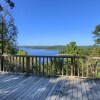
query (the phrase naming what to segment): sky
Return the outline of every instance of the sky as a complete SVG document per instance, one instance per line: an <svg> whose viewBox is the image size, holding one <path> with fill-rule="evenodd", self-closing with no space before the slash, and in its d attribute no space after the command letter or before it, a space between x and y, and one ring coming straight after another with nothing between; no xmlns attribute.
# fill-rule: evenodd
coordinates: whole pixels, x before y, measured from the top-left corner
<svg viewBox="0 0 100 100"><path fill-rule="evenodd" d="M77 45L93 45L94 43L93 39L93 35L92 33L97 25L100 24L100 0L13 0L15 3L15 7L12 12L12 14L15 20L15 25L17 26L18 30L18 45L65 45L71 42L72 41L76 41L77 43Z"/></svg>

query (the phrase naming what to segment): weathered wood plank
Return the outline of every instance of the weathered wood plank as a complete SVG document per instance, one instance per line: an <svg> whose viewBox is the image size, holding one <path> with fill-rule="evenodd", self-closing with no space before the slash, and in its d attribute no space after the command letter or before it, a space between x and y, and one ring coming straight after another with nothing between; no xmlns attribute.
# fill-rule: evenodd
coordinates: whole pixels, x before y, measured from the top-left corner
<svg viewBox="0 0 100 100"><path fill-rule="evenodd" d="M77 77L77 88L78 92L77 90L78 94L77 92L78 100L82 100L82 94L81 83L81 79L78 79Z"/></svg>
<svg viewBox="0 0 100 100"><path fill-rule="evenodd" d="M25 92L23 91L26 91L30 86L31 85L35 83L35 81L39 79L40 78L34 77L29 77L27 81L28 82L25 82L19 85L17 89L15 88L12 90L13 92L11 92L5 96L4 97L5 100L7 99L7 100L16 99L22 94ZM15 90L16 91L14 91L14 90ZM10 99L8 99L8 98L9 98Z"/></svg>
<svg viewBox="0 0 100 100"><path fill-rule="evenodd" d="M94 80L89 80L91 84L91 89L94 100L100 100L96 91L97 91L95 85L94 84Z"/></svg>
<svg viewBox="0 0 100 100"><path fill-rule="evenodd" d="M57 80L57 78L56 78L52 79L52 80L49 85L48 88L47 86L45 92L44 90L41 96L40 95L39 100L45 100L45 99L47 96L50 90L56 82Z"/></svg>
<svg viewBox="0 0 100 100"><path fill-rule="evenodd" d="M22 80L18 80L18 81L12 84L10 84L10 86L6 88L7 89L3 92L7 91L8 91L5 95L4 92L2 96L1 97L1 98L5 98L11 94L15 92L13 91L19 90L17 89L22 87L20 86L23 86L25 82L27 82L30 78L31 77L25 78L27 77L23 77Z"/></svg>
<svg viewBox="0 0 100 100"><path fill-rule="evenodd" d="M56 100L57 95L60 93L60 89L62 81L62 79L61 77L59 81L58 81L57 85L54 90L50 99L51 100Z"/></svg>
<svg viewBox="0 0 100 100"><path fill-rule="evenodd" d="M43 85L41 83L45 82L45 78L43 77L40 78L40 79L31 86L30 87L29 89L28 89L18 98L15 100L21 100L25 98L29 98L39 87L41 85Z"/></svg>
<svg viewBox="0 0 100 100"><path fill-rule="evenodd" d="M51 79L50 79L45 83L37 89L37 91L33 94L37 94L36 95L32 95L31 98L31 100L38 100L40 96L44 95L42 94L46 89L49 85L49 83L50 85L53 79L52 77ZM40 97L40 99L41 99L41 98Z"/></svg>
<svg viewBox="0 0 100 100"><path fill-rule="evenodd" d="M44 86L47 82L48 84L48 80L50 79L44 78L36 87L35 85L35 90L29 97L27 96L22 99L23 100L35 100L33 99L37 96L40 89L42 90L42 86Z"/></svg>
<svg viewBox="0 0 100 100"><path fill-rule="evenodd" d="M97 88L98 92L97 90L98 94L98 95L100 99L100 80L95 80L95 82L97 86L98 90Z"/></svg>
<svg viewBox="0 0 100 100"><path fill-rule="evenodd" d="M59 80L60 80L60 78L57 78L56 82L55 80L55 83L46 97L45 100L50 100L52 94L54 90L57 85Z"/></svg>
<svg viewBox="0 0 100 100"><path fill-rule="evenodd" d="M60 94L59 93L59 98L56 99L61 100L67 100L68 91L70 84L70 80L67 78L66 77L64 81L63 82L62 87L61 91L62 90Z"/></svg>
<svg viewBox="0 0 100 100"><path fill-rule="evenodd" d="M70 100L71 100L73 95L72 91L73 93L72 84L72 80L69 80L69 84L67 94L67 98L65 99Z"/></svg>
<svg viewBox="0 0 100 100"><path fill-rule="evenodd" d="M93 98L91 88L91 84L88 79L86 82L87 85L86 86L87 90L86 88L87 92L87 95L89 100L93 100Z"/></svg>
<svg viewBox="0 0 100 100"><path fill-rule="evenodd" d="M93 83L94 91L96 91L97 95L99 99L100 100L100 91L98 85L97 86L96 81L95 79ZM99 85L100 87L100 84Z"/></svg>
<svg viewBox="0 0 100 100"><path fill-rule="evenodd" d="M7 93L3 96L1 97L4 99L8 97L8 96L12 94L20 88L23 88L21 87L25 85L25 82L27 85L27 82L32 78L30 77L26 78L25 76L23 81L19 81L18 84L14 84L14 85L10 87L10 90L8 87L8 91L11 91Z"/></svg>
<svg viewBox="0 0 100 100"><path fill-rule="evenodd" d="M72 90L73 93L72 100L77 100L78 98L78 89L80 91L78 88L78 83L77 78L74 78L73 83L73 92ZM80 87L80 86L79 85L79 87Z"/></svg>
<svg viewBox="0 0 100 100"><path fill-rule="evenodd" d="M85 79L84 78L81 82L82 90L82 94L83 100L88 100L87 91L87 84Z"/></svg>
<svg viewBox="0 0 100 100"><path fill-rule="evenodd" d="M96 80L84 79L74 78L73 80L67 79L69 78L62 76L64 77L53 78L35 76L31 76L27 77L22 75L14 75L4 74L4 78L3 75L0 75L0 100L100 100L100 80Z"/></svg>
<svg viewBox="0 0 100 100"><path fill-rule="evenodd" d="M62 80L61 87L60 87L58 95L56 97L57 100L61 100L61 98L64 93L65 91L66 93L66 89L65 84L67 80L67 77L62 77Z"/></svg>
<svg viewBox="0 0 100 100"><path fill-rule="evenodd" d="M16 77L12 75L12 77L6 77L5 80L1 80L0 85L0 89L2 89L6 88L12 84L16 81L20 79L22 77L20 76L17 77L16 75Z"/></svg>

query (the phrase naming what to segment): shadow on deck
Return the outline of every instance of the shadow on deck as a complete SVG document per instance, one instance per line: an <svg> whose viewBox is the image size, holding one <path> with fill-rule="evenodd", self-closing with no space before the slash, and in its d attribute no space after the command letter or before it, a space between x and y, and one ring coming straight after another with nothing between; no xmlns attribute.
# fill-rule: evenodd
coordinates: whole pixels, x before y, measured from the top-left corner
<svg viewBox="0 0 100 100"><path fill-rule="evenodd" d="M78 78L70 79L67 77L66 76L62 77L53 77L35 76L27 76L11 74L4 73L2 74L1 72L0 77L0 100L100 100L100 82L99 78L98 80L94 79L96 80L90 79L92 80L86 79L80 79Z"/></svg>

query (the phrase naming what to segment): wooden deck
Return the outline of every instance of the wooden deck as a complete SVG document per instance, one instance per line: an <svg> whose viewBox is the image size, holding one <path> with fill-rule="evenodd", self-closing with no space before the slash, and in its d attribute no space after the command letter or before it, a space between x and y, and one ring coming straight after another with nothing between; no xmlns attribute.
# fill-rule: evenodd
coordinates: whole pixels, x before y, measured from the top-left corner
<svg viewBox="0 0 100 100"><path fill-rule="evenodd" d="M100 81L99 79L97 80L82 79L76 78L72 80L66 77L60 77L56 78L52 77L36 76L25 76L21 75L5 74L0 74L0 100L100 100Z"/></svg>

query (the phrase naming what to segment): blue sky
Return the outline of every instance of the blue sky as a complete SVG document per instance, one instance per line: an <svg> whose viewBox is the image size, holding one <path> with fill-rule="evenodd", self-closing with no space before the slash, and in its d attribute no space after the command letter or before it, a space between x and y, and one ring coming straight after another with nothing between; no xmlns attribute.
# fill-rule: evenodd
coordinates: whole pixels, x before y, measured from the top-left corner
<svg viewBox="0 0 100 100"><path fill-rule="evenodd" d="M18 44L21 45L65 45L72 41L76 41L77 43L77 45L90 45L94 44L93 37L92 33L95 28L96 25L100 24L100 0L14 0L15 4L15 8L13 9L13 13L12 13L15 19L15 24L17 25L19 33L18 36Z"/></svg>

